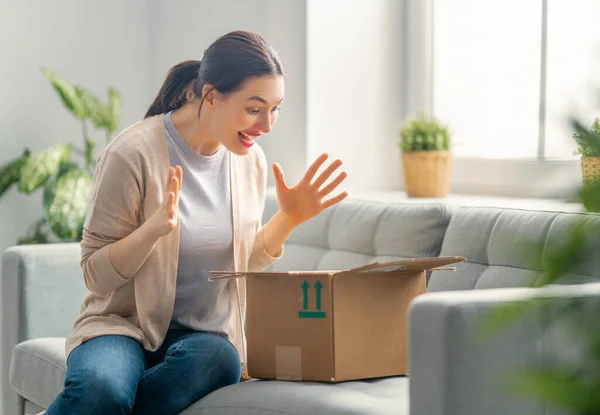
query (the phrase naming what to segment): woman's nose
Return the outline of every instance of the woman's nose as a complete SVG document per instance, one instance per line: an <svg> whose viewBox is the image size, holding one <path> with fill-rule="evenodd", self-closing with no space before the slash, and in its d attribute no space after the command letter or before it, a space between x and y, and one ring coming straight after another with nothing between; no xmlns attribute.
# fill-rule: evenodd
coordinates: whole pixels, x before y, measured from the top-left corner
<svg viewBox="0 0 600 415"><path fill-rule="evenodd" d="M261 118L261 120L259 126L260 130L264 133L269 133L271 130L272 123L271 122L271 116L272 115L268 114Z"/></svg>

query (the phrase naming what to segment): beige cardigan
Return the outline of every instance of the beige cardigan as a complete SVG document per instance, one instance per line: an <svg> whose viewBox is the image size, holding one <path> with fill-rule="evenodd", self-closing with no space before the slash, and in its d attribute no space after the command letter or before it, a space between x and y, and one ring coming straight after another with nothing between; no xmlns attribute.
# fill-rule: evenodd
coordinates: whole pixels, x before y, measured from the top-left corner
<svg viewBox="0 0 600 415"><path fill-rule="evenodd" d="M147 260L132 278L122 278L109 261L109 249L111 244L125 237L137 228L158 209L165 197L170 160L162 115L157 115L134 124L112 140L99 156L95 172L90 203L81 244L81 264L85 283L89 291L83 301L80 313L66 342L66 358L75 347L85 341L100 335L117 334L129 336L139 341L146 350L153 351L160 347L169 326L174 305L179 246L179 226L158 241ZM234 271L261 270L282 255L283 247L274 258L265 251L263 238L261 218L265 202L267 167L265 155L256 143L249 155L239 156L230 153L230 168L233 227ZM245 336L243 326L245 315L246 289L244 279L234 279L229 281L229 288L235 303L231 323L236 334L231 340L237 349L244 364L246 356Z"/></svg>

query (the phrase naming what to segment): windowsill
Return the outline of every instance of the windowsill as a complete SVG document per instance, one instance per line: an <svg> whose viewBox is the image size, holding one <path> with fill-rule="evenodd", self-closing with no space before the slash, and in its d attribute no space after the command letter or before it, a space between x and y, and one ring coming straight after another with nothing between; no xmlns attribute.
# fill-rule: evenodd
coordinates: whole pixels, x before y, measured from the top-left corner
<svg viewBox="0 0 600 415"><path fill-rule="evenodd" d="M394 203L442 203L457 206L488 207L513 208L518 209L548 211L569 212L582 212L586 209L579 203L574 203L559 199L531 198L522 198L478 195L458 194L450 194L444 198L409 198L405 192L401 191L376 191L372 192L352 192L348 197L357 200L367 200Z"/></svg>
<svg viewBox="0 0 600 415"><path fill-rule="evenodd" d="M579 203L568 202L562 199L529 198L506 197L479 195L459 194L453 193L444 198L411 198L403 191L350 191L347 199L356 200L362 200L389 203L412 203L416 204L433 203L441 203L454 206L489 207L509 208L531 210L565 212L586 212L585 208ZM275 187L270 187L268 193L275 195Z"/></svg>

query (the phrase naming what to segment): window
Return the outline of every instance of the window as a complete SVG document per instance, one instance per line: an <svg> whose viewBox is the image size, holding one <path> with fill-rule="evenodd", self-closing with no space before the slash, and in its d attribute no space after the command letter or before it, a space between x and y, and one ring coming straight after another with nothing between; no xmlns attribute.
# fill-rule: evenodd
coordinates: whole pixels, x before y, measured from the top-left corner
<svg viewBox="0 0 600 415"><path fill-rule="evenodd" d="M436 0L433 5L432 86L432 110L435 115L450 124L454 134L454 152L457 157L492 159L572 159L575 148L567 118L575 112L585 123L591 123L595 116L600 116L600 73L597 69L600 62L600 25L595 21L600 14L600 3L596 0L451 0Z"/></svg>
<svg viewBox="0 0 600 415"><path fill-rule="evenodd" d="M548 0L547 17L548 17L546 75L547 79L546 96L547 115L546 120L546 138L545 142L546 156L550 158L563 158L572 154L575 149L572 138L572 131L565 120L570 114L575 113L585 122L591 124L595 118L600 117L600 26L597 21L600 14L600 0Z"/></svg>

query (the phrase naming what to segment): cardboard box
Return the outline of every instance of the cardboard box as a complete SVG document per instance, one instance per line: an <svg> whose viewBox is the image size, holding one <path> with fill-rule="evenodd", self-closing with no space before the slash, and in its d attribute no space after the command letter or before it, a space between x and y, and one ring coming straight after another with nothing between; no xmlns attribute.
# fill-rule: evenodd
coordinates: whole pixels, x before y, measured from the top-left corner
<svg viewBox="0 0 600 415"><path fill-rule="evenodd" d="M256 272L238 273L215 271L210 279L247 278L247 299L246 332L249 376L260 379L300 380L332 382L407 374L407 328L408 306L411 300L426 291L426 271L466 260L462 257L434 257L371 264L358 268L340 271L284 272Z"/></svg>

